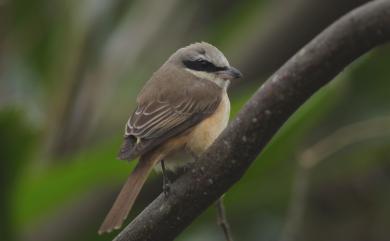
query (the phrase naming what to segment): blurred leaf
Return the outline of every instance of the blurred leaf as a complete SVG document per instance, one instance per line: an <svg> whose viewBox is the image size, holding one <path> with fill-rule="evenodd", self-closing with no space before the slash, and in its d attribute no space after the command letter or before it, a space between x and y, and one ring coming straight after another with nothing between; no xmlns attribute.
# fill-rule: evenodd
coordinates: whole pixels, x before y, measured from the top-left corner
<svg viewBox="0 0 390 241"><path fill-rule="evenodd" d="M25 116L20 112L11 108L7 108L0 111L0 144L1 148L0 157L0 190L1 194L0 205L0 210L2 218L0 222L0 234L3 240L11 240L13 235L13 231L16 230L12 222L11 215L12 215L10 207L12 203L9 193L12 192L15 180L18 176L18 172L22 166L31 156L37 133L26 123Z"/></svg>
<svg viewBox="0 0 390 241"><path fill-rule="evenodd" d="M42 173L36 173L30 169L25 170L22 178L18 181L14 195L14 211L15 219L18 225L24 226L37 220L69 201L77 198L79 194L86 192L89 190L100 186L104 188L113 183L120 183L128 174L134 163L133 161L130 166L127 162L120 161L115 159L118 147L120 144L118 140L114 140L98 146L89 150L85 150L81 153L76 155L61 163L46 170Z"/></svg>

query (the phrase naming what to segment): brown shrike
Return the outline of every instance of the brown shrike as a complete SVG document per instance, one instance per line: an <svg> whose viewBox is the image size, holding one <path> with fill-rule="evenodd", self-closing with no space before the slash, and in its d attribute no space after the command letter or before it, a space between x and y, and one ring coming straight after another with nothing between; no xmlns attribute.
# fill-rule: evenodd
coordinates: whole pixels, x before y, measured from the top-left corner
<svg viewBox="0 0 390 241"><path fill-rule="evenodd" d="M153 75L145 85L137 97L137 107L135 111L130 117L125 128L124 142L119 153L119 159L130 160L140 157L138 163L124 185L111 209L99 230L99 234L110 232L114 229L119 229L126 218L148 175L154 166L161 167L164 174L166 168L172 171L194 160L210 146L227 125L230 112L230 103L227 93L230 80L242 77L242 75L238 70L231 66L221 51L207 43L203 42L189 45L176 51Z"/></svg>

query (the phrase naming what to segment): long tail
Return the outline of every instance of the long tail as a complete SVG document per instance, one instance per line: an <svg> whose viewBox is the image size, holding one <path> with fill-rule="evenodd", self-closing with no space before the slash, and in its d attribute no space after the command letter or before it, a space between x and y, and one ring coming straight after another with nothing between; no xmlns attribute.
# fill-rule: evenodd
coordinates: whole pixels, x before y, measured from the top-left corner
<svg viewBox="0 0 390 241"><path fill-rule="evenodd" d="M127 217L136 199L150 172L153 167L159 160L159 158L153 155L148 157L142 156L138 163L132 173L131 173L116 199L111 209L107 215L98 232L99 234L108 233L114 230L120 228Z"/></svg>

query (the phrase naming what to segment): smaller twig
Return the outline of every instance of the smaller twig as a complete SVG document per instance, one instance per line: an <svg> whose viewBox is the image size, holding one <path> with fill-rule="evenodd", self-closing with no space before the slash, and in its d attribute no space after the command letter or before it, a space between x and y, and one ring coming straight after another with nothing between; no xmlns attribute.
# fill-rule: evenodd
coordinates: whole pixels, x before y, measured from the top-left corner
<svg viewBox="0 0 390 241"><path fill-rule="evenodd" d="M290 241L299 240L299 233L302 226L306 203L306 198L309 186L311 172L316 166L329 158L330 156L347 147L360 142L375 138L386 137L390 136L390 116L383 116L366 120L343 126L304 150L301 154L297 155L298 164L292 189L293 190L286 222L281 237L280 241Z"/></svg>
<svg viewBox="0 0 390 241"><path fill-rule="evenodd" d="M283 229L281 235L280 241L292 241L299 240L299 237L303 223L304 215L305 214L306 200L310 180L309 175L310 170L304 168L298 163L294 176L291 198L288 209L287 218Z"/></svg>
<svg viewBox="0 0 390 241"><path fill-rule="evenodd" d="M223 197L225 196L221 196L217 201L216 203L217 211L217 223L222 229L224 233L226 240L227 241L233 241L232 235L229 223L228 222L226 217L225 206L224 208Z"/></svg>
<svg viewBox="0 0 390 241"><path fill-rule="evenodd" d="M306 169L311 169L318 165L321 162L342 149L354 144L374 138L385 137L390 136L390 116L381 116L347 125L340 128L303 151L297 158L299 161L299 165Z"/></svg>

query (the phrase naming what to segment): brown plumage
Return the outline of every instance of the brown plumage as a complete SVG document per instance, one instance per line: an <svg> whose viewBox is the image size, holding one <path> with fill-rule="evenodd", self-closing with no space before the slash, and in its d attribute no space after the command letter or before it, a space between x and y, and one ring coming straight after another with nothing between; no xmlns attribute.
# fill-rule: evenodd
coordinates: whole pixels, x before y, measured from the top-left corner
<svg viewBox="0 0 390 241"><path fill-rule="evenodd" d="M110 232L114 229L119 229L129 213L152 167L162 160L167 160L168 168L173 170L177 164L182 165L191 160L176 160L175 155L186 153L186 159L191 159L191 155L198 155L210 146L227 124L230 109L230 105L226 90L230 79L240 77L240 72L230 66L223 54L212 45L205 43L196 43L180 49L169 58L144 86L137 98L137 108L126 123L124 142L119 153L119 159L130 160L140 157L137 165L124 185L113 206L99 229L99 233ZM201 63L200 59L208 63Z"/></svg>
<svg viewBox="0 0 390 241"><path fill-rule="evenodd" d="M131 140L131 143L124 145L119 154L119 158L125 160L130 160L151 150L173 136L174 136L191 127L213 113L220 103L222 92L223 90L213 83L207 80L199 78L188 72L180 70L173 64L169 62L159 69L146 84L140 93L137 99L138 106L136 110L130 118L126 126L125 137L125 144ZM140 138L138 145L136 138ZM173 88L167 88L169 86Z"/></svg>

